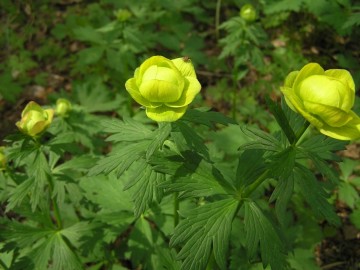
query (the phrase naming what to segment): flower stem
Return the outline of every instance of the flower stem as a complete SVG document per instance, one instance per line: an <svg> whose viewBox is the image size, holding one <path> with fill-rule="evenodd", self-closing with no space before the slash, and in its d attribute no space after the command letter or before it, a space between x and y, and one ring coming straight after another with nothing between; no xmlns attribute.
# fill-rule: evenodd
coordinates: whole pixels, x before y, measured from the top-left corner
<svg viewBox="0 0 360 270"><path fill-rule="evenodd" d="M174 195L174 227L176 227L178 225L179 221L179 212L178 214L179 209L179 205L178 194L179 196L178 192L175 192Z"/></svg>
<svg viewBox="0 0 360 270"><path fill-rule="evenodd" d="M215 19L215 23L216 39L218 40L220 36L219 32L220 16L221 0L217 0L216 9Z"/></svg>
<svg viewBox="0 0 360 270"><path fill-rule="evenodd" d="M296 135L296 139L293 143L292 145L295 145L300 142L303 137L303 136L308 128L309 128L310 124L310 122L306 121L302 127Z"/></svg>
<svg viewBox="0 0 360 270"><path fill-rule="evenodd" d="M62 229L63 227L62 221L60 213L59 208L57 201L53 198L52 194L53 195L54 186L52 180L50 179L48 179L49 184L50 188L50 195L53 207L54 215L54 216L58 229Z"/></svg>

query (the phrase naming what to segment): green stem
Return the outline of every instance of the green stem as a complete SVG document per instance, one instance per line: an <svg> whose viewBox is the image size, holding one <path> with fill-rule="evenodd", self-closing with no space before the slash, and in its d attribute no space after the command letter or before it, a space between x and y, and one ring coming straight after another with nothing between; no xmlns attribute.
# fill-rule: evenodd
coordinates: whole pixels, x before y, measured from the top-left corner
<svg viewBox="0 0 360 270"><path fill-rule="evenodd" d="M54 186L52 180L50 179L48 179L49 184L50 188L50 195L53 207L54 215L58 229L62 229L63 227L62 221L60 213L59 208L57 201L53 198L52 194L53 195Z"/></svg>
<svg viewBox="0 0 360 270"><path fill-rule="evenodd" d="M296 139L293 143L292 145L294 146L298 143L300 142L303 137L303 136L308 128L309 128L310 124L310 122L306 121L302 127L296 135Z"/></svg>
<svg viewBox="0 0 360 270"><path fill-rule="evenodd" d="M218 40L220 36L219 32L220 18L220 12L221 4L221 0L217 0L216 9L215 19L215 23L216 39Z"/></svg>
<svg viewBox="0 0 360 270"><path fill-rule="evenodd" d="M178 225L179 221L179 212L178 214L179 209L179 205L178 194L179 196L178 192L175 192L174 195L174 227L176 227Z"/></svg>
<svg viewBox="0 0 360 270"><path fill-rule="evenodd" d="M269 169L267 170L266 170L253 182L245 192L243 192L242 197L242 198L246 198L250 196L267 178L270 171Z"/></svg>

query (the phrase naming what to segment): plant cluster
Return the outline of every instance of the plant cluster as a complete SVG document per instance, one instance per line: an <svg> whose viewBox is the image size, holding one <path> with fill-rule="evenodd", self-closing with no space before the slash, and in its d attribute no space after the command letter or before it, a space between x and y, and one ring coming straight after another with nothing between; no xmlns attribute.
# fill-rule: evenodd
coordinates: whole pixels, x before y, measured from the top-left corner
<svg viewBox="0 0 360 270"><path fill-rule="evenodd" d="M92 4L44 1L24 5L6 0L1 4L10 15L5 17L4 62L0 67L0 92L4 114L15 103L21 108L0 146L0 269L54 269L58 270L99 269L228 269L232 270L281 269L309 270L320 269L314 250L325 237L333 236L345 221L360 230L359 165L357 158L341 158L338 152L360 139L359 104L355 89L360 83L360 65L355 60L357 52L349 50L358 36L358 8L349 1L253 1L219 1L212 3L197 0L175 1L121 1L103 0ZM320 32L333 33L330 38L342 39L335 53L329 48L331 56L324 60L325 53L314 53L311 58L305 50L308 41ZM41 95L25 96L26 85L50 87ZM360 267L357 261L339 262L350 269ZM339 212L339 203L350 212L344 219ZM298 20L296 33L285 23ZM25 30L17 26L28 18L31 22ZM341 14L346 20L335 20L330 14ZM47 14L41 21L36 14ZM66 12L54 13L54 7ZM314 21L319 28L309 28ZM48 68L41 70L40 62ZM310 48L316 52L318 44Z"/></svg>

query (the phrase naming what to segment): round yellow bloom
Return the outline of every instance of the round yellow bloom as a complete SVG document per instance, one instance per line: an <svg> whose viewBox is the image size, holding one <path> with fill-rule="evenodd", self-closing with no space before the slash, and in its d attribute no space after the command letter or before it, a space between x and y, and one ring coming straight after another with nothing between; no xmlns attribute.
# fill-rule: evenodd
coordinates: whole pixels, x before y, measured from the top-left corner
<svg viewBox="0 0 360 270"><path fill-rule="evenodd" d="M153 120L160 122L169 122L176 121L184 115L188 106L200 91L201 86L196 76L194 68L190 60L183 58L179 58L170 60L162 56L153 56L146 60L135 70L134 77L127 80L125 85L126 89L135 101L145 107L147 116Z"/></svg>
<svg viewBox="0 0 360 270"><path fill-rule="evenodd" d="M360 138L360 118L351 110L354 104L355 96L355 87L353 79L351 75L348 71L340 69L331 69L325 71L319 64L311 63L306 65L299 71L294 71L289 74L286 79L284 85L281 89L286 101L290 108L299 113L313 125L322 133L330 137L341 140L351 140Z"/></svg>
<svg viewBox="0 0 360 270"><path fill-rule="evenodd" d="M22 119L15 124L23 133L27 134L32 137L35 137L45 131L52 121L54 113L54 110L50 109L45 110L39 105L36 102L32 101L27 104L21 115Z"/></svg>
<svg viewBox="0 0 360 270"><path fill-rule="evenodd" d="M55 112L58 116L59 115L63 117L66 117L71 110L72 108L71 102L66 99L62 98L59 98L56 102L56 107Z"/></svg>

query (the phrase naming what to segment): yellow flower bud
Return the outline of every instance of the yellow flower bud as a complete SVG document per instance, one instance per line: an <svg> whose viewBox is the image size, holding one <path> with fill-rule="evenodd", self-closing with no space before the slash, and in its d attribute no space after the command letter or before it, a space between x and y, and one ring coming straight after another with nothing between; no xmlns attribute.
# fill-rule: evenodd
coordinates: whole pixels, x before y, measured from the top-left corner
<svg viewBox="0 0 360 270"><path fill-rule="evenodd" d="M313 125L322 133L330 137L341 140L351 140L360 138L360 117L351 110L354 104L355 96L355 87L353 79L351 75L348 71L340 69L332 69L324 71L322 67L314 62L306 65L299 71L294 71L289 74L285 80L284 86L281 89L286 101L290 108L299 113Z"/></svg>
<svg viewBox="0 0 360 270"><path fill-rule="evenodd" d="M0 147L0 171L5 169L6 167L6 162L7 160L4 152L5 148L6 147Z"/></svg>
<svg viewBox="0 0 360 270"><path fill-rule="evenodd" d="M169 122L176 121L184 115L188 106L200 91L201 86L196 76L194 68L190 60L186 58L179 58L170 60L162 56L153 56L142 63L135 71L134 77L127 80L125 85L126 89L135 101L145 107L147 116L152 119L158 122Z"/></svg>
<svg viewBox="0 0 360 270"><path fill-rule="evenodd" d="M56 106L55 113L60 116L65 117L67 116L70 111L71 111L72 107L71 103L67 99L61 98L56 101Z"/></svg>
<svg viewBox="0 0 360 270"><path fill-rule="evenodd" d="M52 121L54 113L54 110L50 109L45 110L39 105L35 102L32 101L27 104L21 115L22 119L15 124L19 129L19 130L28 135L32 137L35 137L45 131Z"/></svg>

